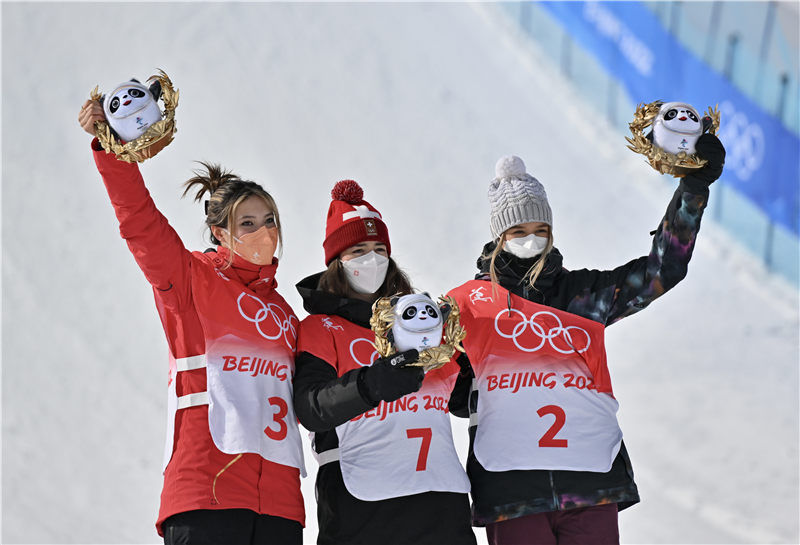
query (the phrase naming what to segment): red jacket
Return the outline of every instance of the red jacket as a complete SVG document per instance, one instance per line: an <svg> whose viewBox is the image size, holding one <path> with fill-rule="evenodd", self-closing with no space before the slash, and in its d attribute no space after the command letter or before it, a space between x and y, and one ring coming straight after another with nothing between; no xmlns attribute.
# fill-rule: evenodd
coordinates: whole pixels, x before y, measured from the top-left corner
<svg viewBox="0 0 800 545"><path fill-rule="evenodd" d="M260 268L236 256L231 267L224 268L230 255L224 247L204 254L187 250L172 227L154 205L136 164L119 161L111 154L106 154L95 140L92 145L95 160L120 224L120 231L138 264L153 287L156 305L164 328L172 358L178 360L206 353L206 340L192 287L192 267L201 267L223 270L226 279L220 281L235 282L247 288L265 304L277 305L288 315L294 317L292 310L276 291L275 271L278 262ZM155 528L162 535L161 523L172 515L190 510L243 508L304 523L304 507L300 487L300 476L297 468L268 461L257 453L225 454L216 447L210 433L208 404L176 410L172 454L165 470L160 510ZM171 373L175 378L175 392L178 397L207 390L206 368Z"/></svg>

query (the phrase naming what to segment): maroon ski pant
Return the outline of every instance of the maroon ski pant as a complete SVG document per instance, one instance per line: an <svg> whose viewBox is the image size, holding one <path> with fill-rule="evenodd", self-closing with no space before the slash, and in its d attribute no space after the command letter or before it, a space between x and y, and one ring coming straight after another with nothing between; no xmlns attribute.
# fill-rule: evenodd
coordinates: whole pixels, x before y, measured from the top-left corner
<svg viewBox="0 0 800 545"><path fill-rule="evenodd" d="M539 513L489 524L485 527L490 545L615 545L619 545L618 510L616 503L559 511Z"/></svg>

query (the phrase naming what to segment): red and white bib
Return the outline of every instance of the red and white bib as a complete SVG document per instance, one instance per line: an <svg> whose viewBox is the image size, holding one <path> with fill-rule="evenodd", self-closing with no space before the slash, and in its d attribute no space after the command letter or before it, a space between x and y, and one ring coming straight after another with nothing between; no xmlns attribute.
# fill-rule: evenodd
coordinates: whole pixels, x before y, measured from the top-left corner
<svg viewBox="0 0 800 545"><path fill-rule="evenodd" d="M613 395L604 346L604 326L594 321L566 312L532 302L512 294L498 285L492 299L492 284L484 281L471 281L451 291L461 309L461 323L468 333L463 343L476 375L473 388L479 391L477 414L471 415L471 425L477 424L474 452L481 465L491 471L542 469L605 472L609 470L619 450L622 436L616 417L618 404Z"/></svg>
<svg viewBox="0 0 800 545"><path fill-rule="evenodd" d="M336 428L339 444L338 452L323 452L318 457L320 463L338 459L346 488L356 498L367 501L374 501L431 491L467 493L471 486L454 448L448 410L449 397L459 370L458 365L451 360L447 365L426 374L421 390L390 403L382 402L375 408L352 419ZM310 315L301 323L298 350L308 352L335 366L339 376L353 369L370 365L379 357L373 345L374 333L337 316Z"/></svg>
<svg viewBox="0 0 800 545"><path fill-rule="evenodd" d="M204 331L206 354L170 361L170 423L173 427L175 411L188 407L208 404L210 433L217 448L226 454L255 453L272 462L297 468L305 475L301 439L292 401L292 383L298 321L292 310L278 294L263 300L240 283L227 278L222 271L200 264L192 268L193 299ZM206 367L207 390L178 398L175 393L175 373ZM169 429L167 452L172 453L171 434Z"/></svg>

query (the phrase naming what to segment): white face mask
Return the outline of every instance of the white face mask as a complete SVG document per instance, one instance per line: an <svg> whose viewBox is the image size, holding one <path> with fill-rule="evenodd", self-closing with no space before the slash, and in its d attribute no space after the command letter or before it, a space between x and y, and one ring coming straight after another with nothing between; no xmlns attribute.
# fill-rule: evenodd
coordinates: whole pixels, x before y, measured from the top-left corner
<svg viewBox="0 0 800 545"><path fill-rule="evenodd" d="M371 294L376 292L384 282L387 272L390 259L374 252L370 252L366 254L343 262L342 263L348 283L354 291L364 294Z"/></svg>
<svg viewBox="0 0 800 545"><path fill-rule="evenodd" d="M548 243L548 238L531 234L524 237L520 237L508 240L504 243L504 250L522 259L531 258L540 255L544 250Z"/></svg>

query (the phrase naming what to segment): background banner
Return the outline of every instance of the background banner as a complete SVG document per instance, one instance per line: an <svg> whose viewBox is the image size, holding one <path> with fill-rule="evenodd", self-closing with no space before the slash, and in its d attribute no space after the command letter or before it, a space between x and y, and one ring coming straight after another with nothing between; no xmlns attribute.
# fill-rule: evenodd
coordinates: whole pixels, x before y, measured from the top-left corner
<svg viewBox="0 0 800 545"><path fill-rule="evenodd" d="M559 21L577 42L581 43L626 88L635 103L648 103L656 100L688 102L703 113L708 106L720 105L721 123L718 135L726 148L727 154L723 181L749 198L775 222L798 234L798 216L800 212L800 139L775 118L743 94L726 79L687 49L664 28L654 13L638 2L538 2L541 6Z"/></svg>

